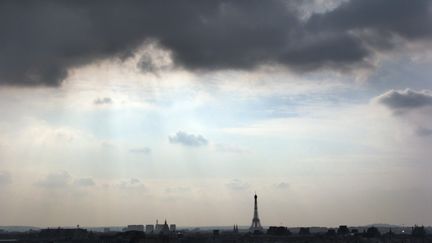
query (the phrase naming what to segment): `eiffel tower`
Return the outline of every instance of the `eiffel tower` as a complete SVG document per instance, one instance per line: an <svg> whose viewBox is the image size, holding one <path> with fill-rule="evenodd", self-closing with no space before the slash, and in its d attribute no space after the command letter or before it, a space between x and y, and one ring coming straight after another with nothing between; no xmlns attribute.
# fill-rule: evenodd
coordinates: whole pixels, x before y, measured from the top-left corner
<svg viewBox="0 0 432 243"><path fill-rule="evenodd" d="M261 225L260 220L258 216L257 196L255 193L254 198L254 215L252 220L252 224L250 228L249 229L250 232L255 233L262 233L264 229L263 228Z"/></svg>

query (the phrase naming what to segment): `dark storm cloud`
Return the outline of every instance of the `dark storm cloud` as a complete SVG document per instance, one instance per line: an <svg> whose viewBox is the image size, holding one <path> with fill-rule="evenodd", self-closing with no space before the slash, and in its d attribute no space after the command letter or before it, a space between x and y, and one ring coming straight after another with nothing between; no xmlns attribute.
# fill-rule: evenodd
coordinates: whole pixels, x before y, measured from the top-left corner
<svg viewBox="0 0 432 243"><path fill-rule="evenodd" d="M351 30L372 30L380 34L376 38L383 38L388 37L387 34L396 34L409 39L431 37L432 33L431 23L432 19L432 6L430 0L416 0L412 1L398 0L353 0L342 4L330 13L317 14L311 17L307 24L308 28L318 31L330 31L342 33Z"/></svg>
<svg viewBox="0 0 432 243"><path fill-rule="evenodd" d="M185 132L179 131L174 136L170 136L169 139L170 143L179 144L183 144L181 145L196 147L200 146L204 146L208 144L208 140L206 139L201 135L199 135L189 134Z"/></svg>
<svg viewBox="0 0 432 243"><path fill-rule="evenodd" d="M404 90L391 90L375 98L377 102L382 104L393 110L408 109L414 109L427 106L432 106L432 92L428 90L422 91L418 91L408 89Z"/></svg>
<svg viewBox="0 0 432 243"><path fill-rule="evenodd" d="M393 48L390 39L395 34L410 40L431 38L431 2L426 0L353 0L341 5L332 11L321 14L313 14L309 20L303 21L298 18L298 8L302 1L262 0L240 0L236 1L222 0L150 1L126 0L121 1L107 0L84 1L48 0L43 2L6 0L0 2L0 84L25 85L57 85L66 77L70 68L94 62L103 58L117 57L121 59L131 55L143 42L153 40L171 52L175 65L191 70L244 69L251 69L264 64L279 64L295 70L307 70L319 68L351 68L358 64L364 64L366 58L372 54L371 45L375 50ZM156 64L148 58L142 58L140 66L144 69L152 71Z"/></svg>

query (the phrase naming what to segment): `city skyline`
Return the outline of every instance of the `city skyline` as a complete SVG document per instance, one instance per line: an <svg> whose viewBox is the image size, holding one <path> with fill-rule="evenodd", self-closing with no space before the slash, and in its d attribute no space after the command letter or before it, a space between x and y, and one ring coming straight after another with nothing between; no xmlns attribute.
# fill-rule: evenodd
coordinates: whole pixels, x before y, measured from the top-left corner
<svg viewBox="0 0 432 243"><path fill-rule="evenodd" d="M250 225L253 206L251 195L258 194L261 225L313 226L366 225L376 223L403 225L432 225L431 143L432 135L432 0L312 0L308 1L268 0L197 0L175 1L95 0L89 1L45 0L43 2L3 0L0 6L0 225L27 225L40 227L132 225L166 219L183 226Z"/></svg>

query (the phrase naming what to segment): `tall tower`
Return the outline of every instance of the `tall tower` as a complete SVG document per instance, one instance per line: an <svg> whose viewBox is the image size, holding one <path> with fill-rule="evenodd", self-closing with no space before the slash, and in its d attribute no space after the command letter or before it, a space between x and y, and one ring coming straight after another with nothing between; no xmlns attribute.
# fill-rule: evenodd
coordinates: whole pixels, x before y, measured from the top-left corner
<svg viewBox="0 0 432 243"><path fill-rule="evenodd" d="M263 227L261 225L260 220L258 216L257 196L255 193L254 198L254 215L252 220L252 224L250 228L249 229L250 232L255 233L259 233L263 232Z"/></svg>

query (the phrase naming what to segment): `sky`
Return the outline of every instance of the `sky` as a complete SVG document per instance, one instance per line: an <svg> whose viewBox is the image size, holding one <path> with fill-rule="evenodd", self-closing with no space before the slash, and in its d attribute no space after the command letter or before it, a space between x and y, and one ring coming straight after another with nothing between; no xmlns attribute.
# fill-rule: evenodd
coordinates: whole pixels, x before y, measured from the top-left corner
<svg viewBox="0 0 432 243"><path fill-rule="evenodd" d="M432 2L425 0L292 0L250 0L122 1L106 0L84 1L48 0L42 1L0 1L0 118L0 225L27 225L43 227L147 224L166 219L180 226L250 225L253 214L253 194L257 193L262 225L315 226L362 225L376 223L432 225L432 166L431 162L432 126Z"/></svg>

